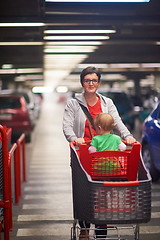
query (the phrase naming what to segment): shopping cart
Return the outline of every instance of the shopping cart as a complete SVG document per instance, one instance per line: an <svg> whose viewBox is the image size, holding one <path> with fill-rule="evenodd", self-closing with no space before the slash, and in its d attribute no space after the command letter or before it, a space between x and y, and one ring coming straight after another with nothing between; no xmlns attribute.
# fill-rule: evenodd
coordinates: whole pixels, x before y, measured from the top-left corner
<svg viewBox="0 0 160 240"><path fill-rule="evenodd" d="M78 220L91 223L91 227L90 229L85 229L87 234L89 230L89 235L88 239L92 240L96 238L94 233L96 229L92 226L97 225L107 225L107 235L105 238L102 236L98 239L119 239L117 240L126 239L132 239L139 240L139 224L149 222L151 217L151 178L144 165L140 152L140 143L136 142L132 147L123 152L117 151L107 151L91 153L88 152L88 144L82 144L78 150L73 143L70 144L71 152L72 183L73 199L73 206L74 218L73 225L71 229L71 240L79 240L79 236L80 230ZM109 161L111 158L112 167L109 166Z"/></svg>

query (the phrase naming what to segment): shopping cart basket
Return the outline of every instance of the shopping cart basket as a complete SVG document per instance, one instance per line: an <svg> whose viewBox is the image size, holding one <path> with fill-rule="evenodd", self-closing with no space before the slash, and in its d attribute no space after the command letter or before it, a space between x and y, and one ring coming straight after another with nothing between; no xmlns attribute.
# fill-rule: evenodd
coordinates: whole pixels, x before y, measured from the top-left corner
<svg viewBox="0 0 160 240"><path fill-rule="evenodd" d="M132 146L133 147L128 148L124 151L102 151L91 153L89 153L88 149L90 145L88 144L81 144L79 150L77 150L78 155L81 163L85 171L90 175L92 179L101 179L106 178L110 179L127 180L129 181L136 180L137 176L138 164L140 157L140 153L141 145L139 142L135 142Z"/></svg>
<svg viewBox="0 0 160 240"><path fill-rule="evenodd" d="M77 219L81 221L85 221L93 224L100 225L108 224L112 226L113 229L120 229L115 225L132 224L134 236L134 240L139 240L139 223L147 223L151 217L151 179L149 174L145 168L139 152L137 163L137 172L135 166L134 170L134 180L128 180L126 176L124 176L124 162L120 163L122 166L122 170L123 174L116 172L113 178L110 173L108 178L108 171L106 171L106 177L103 171L103 176L99 176L99 168L97 176L92 175L92 163L85 170L85 164L80 162L81 154L81 150L83 153L84 148L76 149L73 143L70 144L71 152L72 183L74 221L73 226L71 229L71 239L75 240L79 239L79 228L77 224ZM111 237L101 238L102 239L122 239L118 232L115 238ZM125 151L131 153L132 149ZM92 161L93 153L90 156ZM92 236L88 239L94 239ZM119 162L118 156L116 157Z"/></svg>

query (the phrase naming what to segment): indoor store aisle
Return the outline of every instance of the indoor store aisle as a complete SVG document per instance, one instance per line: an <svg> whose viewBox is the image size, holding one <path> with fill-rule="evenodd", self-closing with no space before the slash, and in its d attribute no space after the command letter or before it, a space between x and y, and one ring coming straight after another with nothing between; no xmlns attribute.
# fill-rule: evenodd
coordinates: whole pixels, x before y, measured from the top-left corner
<svg viewBox="0 0 160 240"><path fill-rule="evenodd" d="M33 138L31 143L26 145L27 155L27 181L23 186L23 195L18 206L13 207L14 228L10 235L10 240L19 240L23 239L46 240L70 239L70 230L72 223L72 200L71 179L71 175L69 153L69 146L64 137L62 131L62 118L64 109L64 105L57 102L55 97L52 95L45 97L44 102L43 101L42 111L36 127L33 133Z"/></svg>

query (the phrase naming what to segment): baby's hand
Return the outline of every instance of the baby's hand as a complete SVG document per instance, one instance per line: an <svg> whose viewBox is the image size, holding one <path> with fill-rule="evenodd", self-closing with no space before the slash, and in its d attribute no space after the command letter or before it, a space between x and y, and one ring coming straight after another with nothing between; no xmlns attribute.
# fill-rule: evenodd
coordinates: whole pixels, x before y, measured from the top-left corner
<svg viewBox="0 0 160 240"><path fill-rule="evenodd" d="M93 146L90 146L88 149L90 153L95 152L96 152L97 149Z"/></svg>

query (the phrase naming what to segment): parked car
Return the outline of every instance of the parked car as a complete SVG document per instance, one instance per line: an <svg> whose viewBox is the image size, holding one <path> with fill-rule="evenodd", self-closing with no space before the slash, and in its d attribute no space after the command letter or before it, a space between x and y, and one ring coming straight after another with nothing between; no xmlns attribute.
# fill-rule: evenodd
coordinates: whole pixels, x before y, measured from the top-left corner
<svg viewBox="0 0 160 240"><path fill-rule="evenodd" d="M28 110L26 101L25 100L23 96L7 94L3 94L5 95L0 95L0 124L9 127L7 128L12 128L12 130L13 138L18 137L23 133L25 133L26 137L26 141L29 142L31 141L31 137L32 127L29 110Z"/></svg>
<svg viewBox="0 0 160 240"><path fill-rule="evenodd" d="M16 90L10 89L0 90L0 95L5 94L9 94L7 95L12 94L10 95L14 94L19 95L24 97L27 104L27 106L30 116L32 127L33 128L35 127L37 118L38 118L39 112L36 111L38 111L35 103L35 99L33 93L31 91L27 90Z"/></svg>
<svg viewBox="0 0 160 240"><path fill-rule="evenodd" d="M149 171L151 175L153 181L158 181L156 180L160 179L160 102L159 102L151 113L145 120L143 125L142 134L142 154L144 162L146 167Z"/></svg>
<svg viewBox="0 0 160 240"><path fill-rule="evenodd" d="M126 126L127 126L129 130L134 130L136 114L135 115L134 107L133 103L129 95L123 91L121 90L114 89L106 90L102 89L98 91L103 95L112 99L115 105L116 106L120 116L121 116L122 120Z"/></svg>

